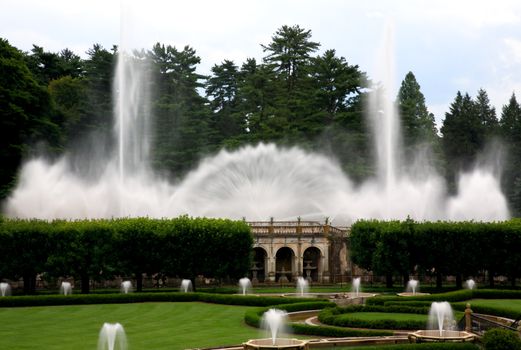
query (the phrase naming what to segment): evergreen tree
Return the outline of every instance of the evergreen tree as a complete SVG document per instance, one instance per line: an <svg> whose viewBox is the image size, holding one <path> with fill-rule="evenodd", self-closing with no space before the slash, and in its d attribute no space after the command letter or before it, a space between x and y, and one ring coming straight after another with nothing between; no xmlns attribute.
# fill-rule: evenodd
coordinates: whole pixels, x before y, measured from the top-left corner
<svg viewBox="0 0 521 350"><path fill-rule="evenodd" d="M441 131L443 135L442 144L447 164L447 175L450 184L454 184L456 174L461 170L467 169L474 164L477 153L483 148L484 142L482 122L476 110L476 106L467 92L464 96L458 91L455 99L445 117Z"/></svg>
<svg viewBox="0 0 521 350"><path fill-rule="evenodd" d="M213 66L211 70L212 74L207 81L206 86L206 94L210 101L210 105L212 112L209 122L209 127L213 130L212 135L211 143L216 146L220 147L225 139L229 143L240 136L246 131L245 120L238 111L238 103L237 98L238 88L239 72L238 68L233 61L225 60L222 64Z"/></svg>
<svg viewBox="0 0 521 350"><path fill-rule="evenodd" d="M516 216L521 215L521 107L517 101L515 94L513 92L508 104L503 106L502 110L501 119L499 122L500 130L502 136L507 145L507 160L505 163L503 187L504 191L507 195L511 209Z"/></svg>
<svg viewBox="0 0 521 350"><path fill-rule="evenodd" d="M402 122L402 128L405 147L410 148L419 144L424 143L432 145L437 139L437 132L434 119L434 115L428 111L425 102L425 98L413 73L409 72L405 77L398 92L398 106Z"/></svg>
<svg viewBox="0 0 521 350"><path fill-rule="evenodd" d="M154 144L152 153L154 157L153 161L156 168L179 176L194 166L202 153L206 152L208 147L209 131L207 122L209 113L207 105L207 100L197 92L205 86L202 81L205 77L196 73L196 66L200 63L200 59L193 48L186 45L182 51L170 46L165 46L158 43L148 53L153 65L156 98L153 102L154 115L156 119Z"/></svg>
<svg viewBox="0 0 521 350"><path fill-rule="evenodd" d="M268 45L262 45L264 51L268 53L263 60L274 71L276 79L271 82L271 89L277 92L274 97L275 112L270 119L270 126L277 128L279 135L283 136L285 140L291 142L308 143L314 132L314 127L309 122L309 117L313 115L313 99L309 98L313 95L313 82L310 76L311 55L318 49L319 43L311 41L311 31L302 29L297 25L290 27L285 25L278 30L272 38L272 42Z"/></svg>
<svg viewBox="0 0 521 350"><path fill-rule="evenodd" d="M497 135L499 126L496 114L495 108L490 105L490 101L488 95L484 89L480 89L476 98L475 102L477 115L479 118L483 127L483 142L487 141L493 136Z"/></svg>

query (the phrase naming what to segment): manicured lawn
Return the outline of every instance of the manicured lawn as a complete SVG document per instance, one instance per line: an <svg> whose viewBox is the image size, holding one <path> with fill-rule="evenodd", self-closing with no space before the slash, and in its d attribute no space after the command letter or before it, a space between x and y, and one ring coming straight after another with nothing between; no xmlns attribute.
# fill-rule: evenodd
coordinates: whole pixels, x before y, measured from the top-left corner
<svg viewBox="0 0 521 350"><path fill-rule="evenodd" d="M104 322L120 322L125 329L130 350L149 349L182 349L223 345L239 344L249 339L259 337L261 332L244 324L243 317L248 307L186 302L188 303L144 303L76 306L62 306L19 308L0 308L0 340L2 349L29 349L62 350L66 349L85 350L96 349L99 332Z"/></svg>
<svg viewBox="0 0 521 350"><path fill-rule="evenodd" d="M399 321L423 321L427 324L428 317L427 315L407 313L395 313L373 312L356 312L354 313L348 313L342 314L342 318L349 318L367 321L378 320L387 320L389 319Z"/></svg>
<svg viewBox="0 0 521 350"><path fill-rule="evenodd" d="M485 306L490 307L494 307L502 309L510 310L521 313L521 299L473 299L468 302L472 305Z"/></svg>

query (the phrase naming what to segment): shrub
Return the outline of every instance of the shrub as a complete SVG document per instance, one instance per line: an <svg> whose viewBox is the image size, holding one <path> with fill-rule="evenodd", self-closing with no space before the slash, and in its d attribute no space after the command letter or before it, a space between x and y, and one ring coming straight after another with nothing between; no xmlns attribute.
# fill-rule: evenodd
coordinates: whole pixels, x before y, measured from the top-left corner
<svg viewBox="0 0 521 350"><path fill-rule="evenodd" d="M521 340L518 334L514 332L507 330L498 328L494 328L485 332L485 334L482 339L485 350L521 350Z"/></svg>
<svg viewBox="0 0 521 350"><path fill-rule="evenodd" d="M365 336L385 336L392 335L392 332L388 331L364 330L360 330L328 326L313 326L297 323L288 325L291 331L296 334L313 335L331 337L349 337L356 336L360 337ZM335 304L331 302L324 301L322 302L304 302L276 305L277 308L290 312L309 310L319 309L327 307L332 308ZM260 327L261 316L270 308L261 308L259 309L250 310L245 313L245 323L254 327Z"/></svg>

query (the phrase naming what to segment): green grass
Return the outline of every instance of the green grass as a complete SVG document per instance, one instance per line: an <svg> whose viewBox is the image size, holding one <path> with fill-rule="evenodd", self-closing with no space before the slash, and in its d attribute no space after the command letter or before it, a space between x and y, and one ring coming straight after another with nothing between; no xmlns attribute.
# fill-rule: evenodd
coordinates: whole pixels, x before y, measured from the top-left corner
<svg viewBox="0 0 521 350"><path fill-rule="evenodd" d="M55 350L61 349L89 350L96 349L99 331L104 322L120 322L125 329L130 350L149 349L166 349L170 350L235 344L239 344L249 339L259 337L260 331L246 325L243 320L244 314L250 307L187 302L185 303L150 303L39 307L21 308L0 308L0 337L3 349L36 349Z"/></svg>
<svg viewBox="0 0 521 350"><path fill-rule="evenodd" d="M481 306L492 307L500 309L510 310L512 311L521 313L521 299L473 299L469 301L472 309L472 305Z"/></svg>
<svg viewBox="0 0 521 350"><path fill-rule="evenodd" d="M342 318L349 318L367 321L379 320L388 319L399 321L423 321L427 324L428 315L417 314L407 313L396 313L374 312L356 312L352 313L348 313L342 314Z"/></svg>

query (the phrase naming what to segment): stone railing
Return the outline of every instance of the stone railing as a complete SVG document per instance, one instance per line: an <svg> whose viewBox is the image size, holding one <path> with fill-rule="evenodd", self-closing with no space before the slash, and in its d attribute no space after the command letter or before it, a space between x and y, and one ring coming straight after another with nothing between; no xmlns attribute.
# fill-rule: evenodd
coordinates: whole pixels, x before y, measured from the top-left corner
<svg viewBox="0 0 521 350"><path fill-rule="evenodd" d="M331 234L344 235L347 233L347 229L339 228L313 221L260 221L255 222L248 222L254 235L308 235L318 235Z"/></svg>

